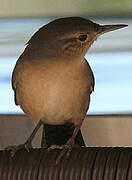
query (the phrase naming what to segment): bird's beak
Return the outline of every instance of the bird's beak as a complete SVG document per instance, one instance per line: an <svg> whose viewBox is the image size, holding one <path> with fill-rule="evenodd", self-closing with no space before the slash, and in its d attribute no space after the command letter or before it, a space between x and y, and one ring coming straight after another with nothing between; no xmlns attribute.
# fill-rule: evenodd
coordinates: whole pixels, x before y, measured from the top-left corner
<svg viewBox="0 0 132 180"><path fill-rule="evenodd" d="M98 33L100 35L104 34L105 33L119 29L123 28L128 26L129 25L122 24L119 24L115 25L100 25L100 27Z"/></svg>

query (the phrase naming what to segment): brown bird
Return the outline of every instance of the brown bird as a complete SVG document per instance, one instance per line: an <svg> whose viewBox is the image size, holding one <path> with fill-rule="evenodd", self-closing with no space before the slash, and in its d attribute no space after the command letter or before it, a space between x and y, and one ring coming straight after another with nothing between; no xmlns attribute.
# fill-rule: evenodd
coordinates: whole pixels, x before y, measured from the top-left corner
<svg viewBox="0 0 132 180"><path fill-rule="evenodd" d="M84 56L89 48L98 37L104 33L128 26L123 24L113 25L100 25L86 19L79 17L69 17L57 19L47 24L38 30L31 38L28 42L24 51L19 58L15 66L12 77L12 84L15 96L15 103L20 106L25 113L34 121L38 124L25 144L14 147L16 150L24 146L28 149L32 147L31 142L42 123L57 125L66 123L70 123L74 125L75 129L72 136L63 147L59 147L55 146L50 148L61 148L63 149L59 157L59 159L67 152L71 151L75 141L75 138L79 131L89 107L90 99L90 95L94 90L94 75L89 65Z"/></svg>

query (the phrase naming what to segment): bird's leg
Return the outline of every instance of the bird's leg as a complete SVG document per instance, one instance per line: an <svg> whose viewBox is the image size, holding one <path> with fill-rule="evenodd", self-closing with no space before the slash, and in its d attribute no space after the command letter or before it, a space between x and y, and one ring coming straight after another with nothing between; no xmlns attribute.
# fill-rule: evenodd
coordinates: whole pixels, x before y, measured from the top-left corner
<svg viewBox="0 0 132 180"><path fill-rule="evenodd" d="M31 134L27 140L24 144L25 144L25 148L26 148L28 152L31 147L32 149L32 141L34 138L37 132L41 126L43 124L41 120L40 120L36 126L33 130Z"/></svg>
<svg viewBox="0 0 132 180"><path fill-rule="evenodd" d="M66 144L60 146L58 145L54 145L50 147L49 146L49 150L54 149L61 149L62 150L57 159L56 160L56 166L58 164L65 154L66 154L67 157L69 157L70 153L71 152L73 147L74 147L75 143L75 139L79 131L80 127L78 126L76 127L75 127L72 137L68 140Z"/></svg>
<svg viewBox="0 0 132 180"><path fill-rule="evenodd" d="M48 146L46 140L46 127L44 126L46 126L43 122L43 128L42 135L41 144L41 148L47 148Z"/></svg>
<svg viewBox="0 0 132 180"><path fill-rule="evenodd" d="M14 156L17 151L24 148L29 152L29 151L32 147L32 141L34 138L37 132L41 126L42 124L42 122L41 119L33 130L31 134L27 140L24 144L21 144L17 146L18 145L14 146L10 146L6 148L5 149L5 150L10 151L12 158Z"/></svg>

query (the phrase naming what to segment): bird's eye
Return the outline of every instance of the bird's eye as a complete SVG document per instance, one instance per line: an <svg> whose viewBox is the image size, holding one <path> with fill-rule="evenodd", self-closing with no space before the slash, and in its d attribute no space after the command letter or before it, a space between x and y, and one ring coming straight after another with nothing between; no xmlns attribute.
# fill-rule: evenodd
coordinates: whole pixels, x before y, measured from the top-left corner
<svg viewBox="0 0 132 180"><path fill-rule="evenodd" d="M81 35L77 38L81 41L85 41L87 39L87 35Z"/></svg>

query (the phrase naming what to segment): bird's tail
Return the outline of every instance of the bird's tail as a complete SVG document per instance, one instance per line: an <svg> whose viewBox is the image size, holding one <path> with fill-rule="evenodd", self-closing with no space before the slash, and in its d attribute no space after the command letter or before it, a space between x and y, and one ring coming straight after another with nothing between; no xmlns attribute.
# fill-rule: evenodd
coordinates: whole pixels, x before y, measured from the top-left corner
<svg viewBox="0 0 132 180"><path fill-rule="evenodd" d="M73 125L69 124L59 125L50 125L44 124L43 126L43 130L41 146L44 147L50 147L52 145L62 145L66 143L72 135L74 130L74 129ZM79 145L80 146L85 146L85 143L80 129L76 137L75 144Z"/></svg>

